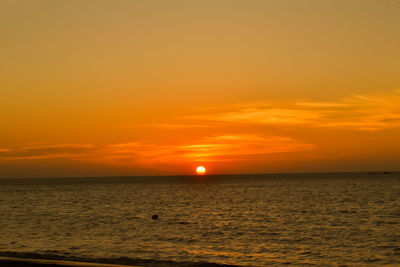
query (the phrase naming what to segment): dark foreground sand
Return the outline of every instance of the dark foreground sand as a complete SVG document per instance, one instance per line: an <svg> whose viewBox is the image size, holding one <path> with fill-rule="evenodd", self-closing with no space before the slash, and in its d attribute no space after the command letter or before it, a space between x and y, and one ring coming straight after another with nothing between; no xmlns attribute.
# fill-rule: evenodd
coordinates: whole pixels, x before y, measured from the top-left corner
<svg viewBox="0 0 400 267"><path fill-rule="evenodd" d="M31 259L14 258L8 257L0 257L0 265L1 267L5 266L14 267L36 267L57 266L64 267L68 266L83 267L125 267L129 266L131 267L134 265L127 265L105 264L93 263L75 262L69 261L53 260Z"/></svg>

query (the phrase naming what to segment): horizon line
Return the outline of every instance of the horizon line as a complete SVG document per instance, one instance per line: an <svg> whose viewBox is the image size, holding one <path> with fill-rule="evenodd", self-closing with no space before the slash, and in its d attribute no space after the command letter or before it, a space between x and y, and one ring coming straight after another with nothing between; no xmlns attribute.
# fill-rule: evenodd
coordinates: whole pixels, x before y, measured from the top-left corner
<svg viewBox="0 0 400 267"><path fill-rule="evenodd" d="M222 176L228 176L251 175L280 175L311 174L346 174L356 173L379 174L391 174L400 173L400 170L384 170L380 171L327 171L305 172L282 172L260 173L246 173L224 174L217 174L219 173L202 175L200 177ZM0 180L25 179L83 179L90 178L88 179L97 178L130 178L153 177L197 177L201 175L196 174L178 174L176 175L129 175L107 176L72 176L38 177L0 177Z"/></svg>

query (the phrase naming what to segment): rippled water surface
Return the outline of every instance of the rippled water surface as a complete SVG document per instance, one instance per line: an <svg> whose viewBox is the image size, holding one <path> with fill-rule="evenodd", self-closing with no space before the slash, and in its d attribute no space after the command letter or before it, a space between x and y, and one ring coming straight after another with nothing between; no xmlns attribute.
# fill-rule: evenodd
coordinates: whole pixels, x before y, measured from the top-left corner
<svg viewBox="0 0 400 267"><path fill-rule="evenodd" d="M175 262L207 262L251 266L279 265L284 263L313 264L379 265L400 263L400 175L396 173L382 174L350 174L276 175L207 177L202 180L193 177L133 178L42 179L28 180L0 180L0 252L30 252L41 254L98 258L112 258L125 257L135 259L168 260ZM152 214L158 214L159 220L152 220Z"/></svg>

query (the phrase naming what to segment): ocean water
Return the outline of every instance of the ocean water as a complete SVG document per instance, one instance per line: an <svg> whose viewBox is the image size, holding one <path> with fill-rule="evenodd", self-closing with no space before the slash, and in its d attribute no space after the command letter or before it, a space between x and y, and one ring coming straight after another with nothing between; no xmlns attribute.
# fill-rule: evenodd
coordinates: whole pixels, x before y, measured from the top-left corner
<svg viewBox="0 0 400 267"><path fill-rule="evenodd" d="M225 265L264 266L289 264L302 265L371 265L400 264L400 173L349 173L343 174L239 175L233 176L177 177L92 178L0 180L0 254L13 256L89 260L120 263L138 263L151 266L180 265L195 263L212 263ZM151 219L154 214L159 216L158 220Z"/></svg>

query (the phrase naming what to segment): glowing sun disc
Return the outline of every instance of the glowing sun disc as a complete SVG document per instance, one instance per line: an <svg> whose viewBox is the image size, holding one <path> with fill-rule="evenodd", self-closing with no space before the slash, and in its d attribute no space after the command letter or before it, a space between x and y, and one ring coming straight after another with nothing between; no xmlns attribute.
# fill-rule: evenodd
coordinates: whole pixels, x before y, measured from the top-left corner
<svg viewBox="0 0 400 267"><path fill-rule="evenodd" d="M196 170L196 173L200 175L202 175L206 173L206 171L205 167L201 166L198 166Z"/></svg>

